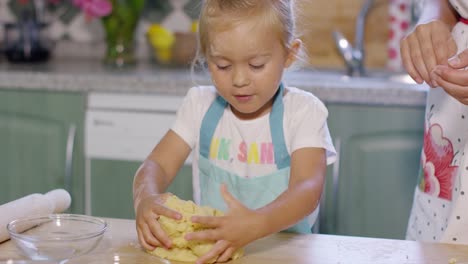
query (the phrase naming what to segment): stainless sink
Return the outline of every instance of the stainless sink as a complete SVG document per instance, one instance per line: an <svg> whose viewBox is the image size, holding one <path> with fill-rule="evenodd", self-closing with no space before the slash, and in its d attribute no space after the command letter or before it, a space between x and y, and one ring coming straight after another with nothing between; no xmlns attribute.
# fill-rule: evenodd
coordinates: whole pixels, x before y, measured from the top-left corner
<svg viewBox="0 0 468 264"><path fill-rule="evenodd" d="M313 69L311 68L295 72L296 71L286 72L285 77L286 81L313 83L322 86L359 86L368 87L373 86L382 87L393 86L391 87L400 86L410 86L418 84L407 74L402 72L393 72L382 70L374 70L366 72L366 75L357 77L346 75L345 70L335 69Z"/></svg>
<svg viewBox="0 0 468 264"><path fill-rule="evenodd" d="M383 71L375 70L377 71L372 71L368 72L366 76L362 77L356 77L359 78L368 78L380 80L387 80L391 82L395 82L411 84L417 84L407 73L399 72L395 72Z"/></svg>

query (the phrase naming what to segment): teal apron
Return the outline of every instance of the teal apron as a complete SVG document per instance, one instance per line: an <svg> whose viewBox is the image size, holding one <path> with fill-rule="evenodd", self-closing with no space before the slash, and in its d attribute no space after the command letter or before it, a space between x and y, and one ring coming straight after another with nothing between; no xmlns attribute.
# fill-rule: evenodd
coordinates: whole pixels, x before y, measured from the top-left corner
<svg viewBox="0 0 468 264"><path fill-rule="evenodd" d="M278 171L258 177L249 178L245 178L221 168L210 162L209 157L210 144L217 125L223 114L228 103L219 95L210 106L202 121L200 132L200 154L199 159L200 201L201 205L209 206L224 211L228 210L220 192L220 185L224 183L231 194L246 206L251 209L257 209L270 203L274 200L288 188L290 169L290 156L285 145L283 130L283 115L284 107L282 97L284 89L281 84L275 97L269 119L271 133L274 150L274 156ZM311 225L306 218L285 231L299 233L311 233Z"/></svg>

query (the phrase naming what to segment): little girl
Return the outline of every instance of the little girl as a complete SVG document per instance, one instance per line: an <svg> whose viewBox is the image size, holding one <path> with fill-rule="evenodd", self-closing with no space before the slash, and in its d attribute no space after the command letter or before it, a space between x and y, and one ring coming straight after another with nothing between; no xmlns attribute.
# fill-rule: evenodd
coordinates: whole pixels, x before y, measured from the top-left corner
<svg viewBox="0 0 468 264"><path fill-rule="evenodd" d="M310 93L291 87L286 87L282 82L283 71L294 62L301 47L301 41L294 36L294 19L290 0L205 0L199 19L199 56L204 58L214 86L201 86L190 88L177 114L177 119L174 125L157 145L136 173L133 186L137 228L140 243L149 251L157 247L171 247L171 242L156 220L161 215L177 219L181 216L162 205L166 196L164 192L193 149L193 186L195 203L223 210L226 214L221 217L207 217L195 216L191 220L213 229L188 234L185 238L189 240L216 242L214 248L196 262L203 263L219 255L218 262L226 262L238 248L267 235L287 229L293 232L310 233L318 212L318 206L324 183L326 165L334 162L335 154L326 122L328 113L324 105Z"/></svg>
<svg viewBox="0 0 468 264"><path fill-rule="evenodd" d="M427 101L423 152L422 150L420 179L415 191L413 206L408 224L407 239L450 243L457 243L468 244L468 147L467 143L468 129L468 106L464 104L459 92L453 93L457 89L461 91L467 88L455 83L449 83L436 75L443 68L448 69L446 57L454 55L456 46L458 53L468 49L468 0L450 0L450 5L447 0L433 0L425 4L427 13L438 14L435 20L429 16L428 23L423 23L402 42L402 54L407 54L406 61L406 67L415 79L424 79L434 88L429 90ZM459 14L461 19L453 28L451 33L452 37L448 34L449 26ZM458 72L466 75L465 80L467 80L468 72ZM432 65L428 70L421 66ZM422 46L433 45L433 49Z"/></svg>

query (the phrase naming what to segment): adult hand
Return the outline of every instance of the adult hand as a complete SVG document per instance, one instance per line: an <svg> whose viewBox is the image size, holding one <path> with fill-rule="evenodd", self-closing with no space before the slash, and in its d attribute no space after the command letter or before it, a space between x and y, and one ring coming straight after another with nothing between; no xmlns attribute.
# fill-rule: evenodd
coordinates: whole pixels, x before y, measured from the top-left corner
<svg viewBox="0 0 468 264"><path fill-rule="evenodd" d="M209 241L217 241L210 251L198 259L196 263L199 264L207 262L218 256L217 262L227 262L236 251L236 250L244 246L255 239L259 238L259 231L262 226L259 214L252 210L246 207L229 193L225 185L221 185L221 194L228 207L228 211L225 216L212 217L206 216L194 216L191 218L192 222L199 223L206 227L211 228L206 230L190 233L185 236L186 240Z"/></svg>
<svg viewBox="0 0 468 264"><path fill-rule="evenodd" d="M449 66L442 65L436 66L431 75L432 78L437 85L443 88L446 92L459 101L464 104L468 106L468 71L463 68L468 67L468 49L465 49L463 52L453 57L449 61Z"/></svg>
<svg viewBox="0 0 468 264"><path fill-rule="evenodd" d="M136 214L136 223L138 238L141 245L148 250L153 250L157 247L162 247L169 248L173 245L169 237L164 231L158 221L157 221L161 215L178 220L182 217L179 213L164 206L164 203L169 195L168 192L164 194L157 194L145 198L140 201L137 207Z"/></svg>
<svg viewBox="0 0 468 264"><path fill-rule="evenodd" d="M430 74L436 65L447 65L447 59L455 54L457 50L456 44L451 35L450 27L442 21L434 20L424 24L420 24L401 41L400 47L403 65L409 74L416 82L420 84L424 81L434 88L435 86L432 82Z"/></svg>

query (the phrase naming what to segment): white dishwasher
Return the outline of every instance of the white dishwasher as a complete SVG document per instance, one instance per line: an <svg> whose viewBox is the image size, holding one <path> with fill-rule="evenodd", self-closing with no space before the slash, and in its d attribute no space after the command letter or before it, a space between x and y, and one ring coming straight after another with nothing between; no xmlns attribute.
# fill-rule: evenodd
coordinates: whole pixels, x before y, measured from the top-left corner
<svg viewBox="0 0 468 264"><path fill-rule="evenodd" d="M151 94L105 93L89 93L85 124L85 162L86 166L85 185L85 214L107 217L115 217L128 218L133 211L133 205L131 193L133 176L137 168L172 125L176 116L176 112L184 97ZM187 192L191 191L191 179L179 179L178 185ZM187 160L186 165L182 170L186 174L190 173L189 166L191 160Z"/></svg>

